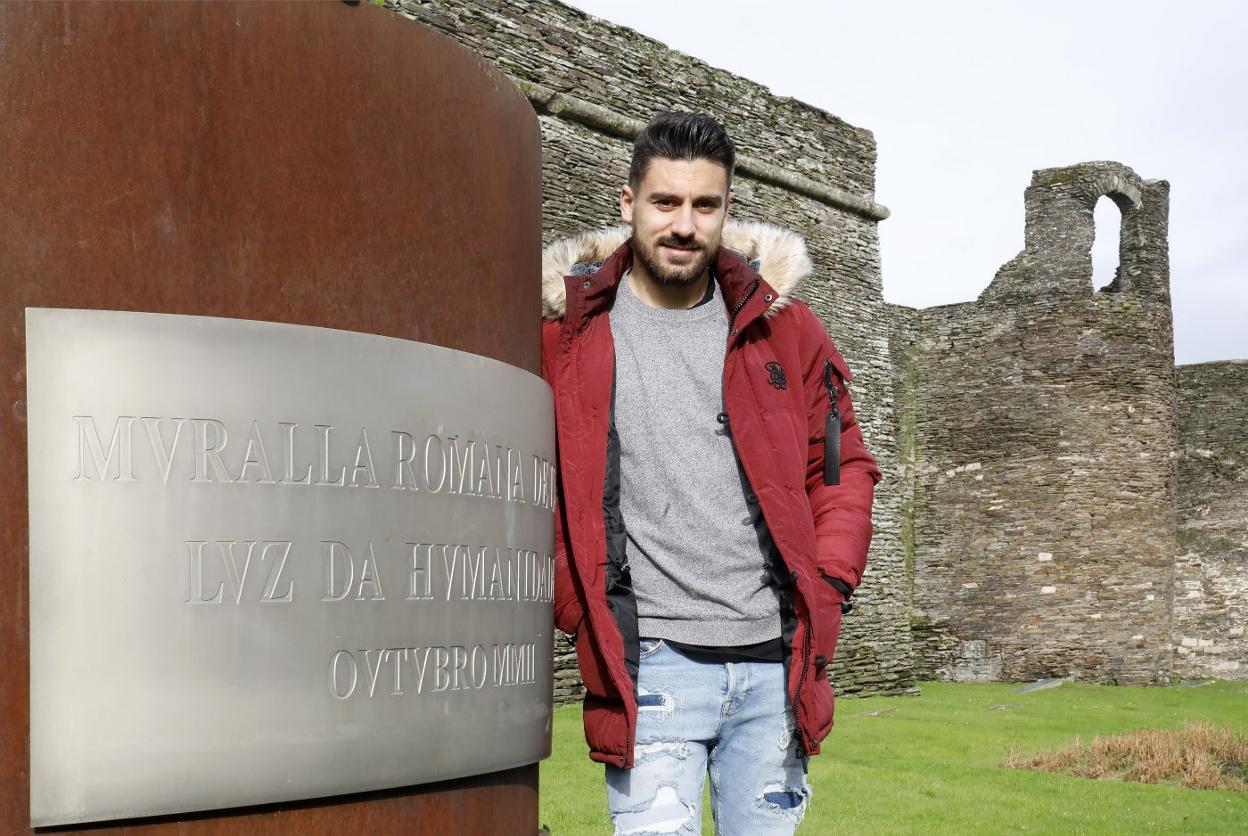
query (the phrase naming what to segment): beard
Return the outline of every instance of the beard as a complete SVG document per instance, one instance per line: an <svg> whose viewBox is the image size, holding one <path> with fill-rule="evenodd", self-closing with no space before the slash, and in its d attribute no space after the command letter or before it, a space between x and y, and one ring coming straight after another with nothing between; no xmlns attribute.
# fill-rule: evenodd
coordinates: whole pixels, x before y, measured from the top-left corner
<svg viewBox="0 0 1248 836"><path fill-rule="evenodd" d="M708 270L711 257L711 248L691 237L685 239L669 236L659 239L653 243L641 240L634 229L633 242L635 256L657 284L667 286L686 286L694 283ZM666 245L687 248L695 255L691 261L681 265L665 265L660 260L660 248Z"/></svg>

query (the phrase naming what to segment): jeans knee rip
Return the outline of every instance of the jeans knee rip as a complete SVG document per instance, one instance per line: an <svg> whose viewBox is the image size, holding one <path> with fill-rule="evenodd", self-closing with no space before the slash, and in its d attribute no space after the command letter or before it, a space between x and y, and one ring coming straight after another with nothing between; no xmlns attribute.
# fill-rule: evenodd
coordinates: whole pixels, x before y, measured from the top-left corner
<svg viewBox="0 0 1248 836"><path fill-rule="evenodd" d="M680 798L674 786L660 785L654 798L629 810L615 814L615 836L654 836L658 834L697 833L700 823L694 821L694 808L692 804Z"/></svg>
<svg viewBox="0 0 1248 836"><path fill-rule="evenodd" d="M792 722L788 721L779 731L776 738L777 747L782 753L787 753L793 743L795 728Z"/></svg>
<svg viewBox="0 0 1248 836"><path fill-rule="evenodd" d="M661 740L634 744L634 763L639 764L649 762L662 757L668 757L681 760L689 758L689 750L687 742L682 740L673 740L669 741Z"/></svg>
<svg viewBox="0 0 1248 836"><path fill-rule="evenodd" d="M757 807L781 815L795 823L800 822L804 814L809 794L809 787L787 787L781 784L772 784L764 787L762 794L754 801Z"/></svg>

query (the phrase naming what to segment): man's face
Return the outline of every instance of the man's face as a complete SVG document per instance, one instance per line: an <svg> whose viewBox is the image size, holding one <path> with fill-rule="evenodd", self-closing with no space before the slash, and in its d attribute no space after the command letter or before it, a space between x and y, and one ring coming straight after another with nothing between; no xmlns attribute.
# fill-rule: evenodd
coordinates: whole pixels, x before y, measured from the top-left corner
<svg viewBox="0 0 1248 836"><path fill-rule="evenodd" d="M635 258L653 280L660 285L690 285L702 277L718 250L731 199L728 189L728 174L723 166L709 159L679 160L656 157L651 160L644 176L634 189L626 185L622 190L620 202L622 219L632 225Z"/></svg>

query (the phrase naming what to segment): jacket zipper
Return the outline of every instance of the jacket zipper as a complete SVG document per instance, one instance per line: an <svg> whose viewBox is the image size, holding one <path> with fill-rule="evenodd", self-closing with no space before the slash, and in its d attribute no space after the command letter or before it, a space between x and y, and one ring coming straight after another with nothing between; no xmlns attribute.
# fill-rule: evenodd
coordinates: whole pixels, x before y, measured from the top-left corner
<svg viewBox="0 0 1248 836"><path fill-rule="evenodd" d="M813 631L809 611L805 620L802 666L794 695L794 711L796 724L800 732L802 726L800 721L801 709L801 693L810 665L811 644ZM802 745L805 752L809 752L812 747L812 742L803 736Z"/></svg>
<svg viewBox="0 0 1248 836"><path fill-rule="evenodd" d="M759 285L759 279L756 278L746 293L733 308L729 314L730 331L727 338L726 349L730 348L733 340L739 331L734 327L736 316L747 303ZM724 384L726 375L726 364L725 367L725 375L721 377L721 412L717 417L718 422L724 427L725 431L728 431L729 417L726 408L726 397L724 393L725 388Z"/></svg>
<svg viewBox="0 0 1248 836"><path fill-rule="evenodd" d="M837 402L838 391L834 379L835 370L830 358L825 358L823 382L828 394L829 408L825 418L825 428L823 482L825 486L840 485L841 432L841 422Z"/></svg>
<svg viewBox="0 0 1248 836"><path fill-rule="evenodd" d="M759 286L760 280L756 278L746 293L733 308L729 315L730 330L728 340L729 346L738 332L735 327L735 318L742 308L746 305L753 294Z"/></svg>
<svg viewBox="0 0 1248 836"><path fill-rule="evenodd" d="M824 465L824 485L839 485L840 443L840 417L837 405L837 396L838 392L834 379L835 370L830 359L825 358L823 382L828 394L829 402L829 409L825 419ZM801 718L801 693L811 665L812 641L813 631L810 613L807 612L805 620L802 665L794 695L794 706L795 718ZM808 753L813 746L811 739L805 739L802 745ZM797 726L801 728L800 719Z"/></svg>

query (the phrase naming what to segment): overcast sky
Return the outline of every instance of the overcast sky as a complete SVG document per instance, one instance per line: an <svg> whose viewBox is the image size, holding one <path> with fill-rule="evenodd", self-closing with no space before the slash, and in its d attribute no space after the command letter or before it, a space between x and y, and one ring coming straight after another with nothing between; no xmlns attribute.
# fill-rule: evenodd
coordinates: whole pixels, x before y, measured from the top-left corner
<svg viewBox="0 0 1248 836"><path fill-rule="evenodd" d="M1144 178L1171 182L1170 249L1178 363L1248 357L1248 72L1248 4L1227 0L1047 0L952 0L942 3L895 0L771 0L765 3L736 0L569 0L573 6L631 28L712 64L764 84L774 92L807 101L875 134L878 145L877 199L893 212L880 228L885 299L907 305L926 306L974 299L1023 244L1023 192L1034 169L1105 159L1126 163ZM1118 210L1105 198L1097 205L1096 286L1107 284L1117 263Z"/></svg>

